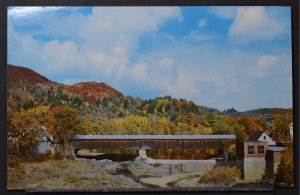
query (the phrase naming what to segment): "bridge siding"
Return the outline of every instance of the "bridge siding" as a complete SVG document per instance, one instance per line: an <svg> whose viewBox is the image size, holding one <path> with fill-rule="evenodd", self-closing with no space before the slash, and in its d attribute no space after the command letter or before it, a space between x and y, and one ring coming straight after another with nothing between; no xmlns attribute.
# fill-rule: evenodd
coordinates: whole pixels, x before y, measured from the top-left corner
<svg viewBox="0 0 300 195"><path fill-rule="evenodd" d="M125 139L119 140L85 140L69 140L75 149L99 149L103 148L120 149L173 149L224 149L225 146L231 143L234 144L236 140L178 140L149 140L134 140L130 139L126 140Z"/></svg>

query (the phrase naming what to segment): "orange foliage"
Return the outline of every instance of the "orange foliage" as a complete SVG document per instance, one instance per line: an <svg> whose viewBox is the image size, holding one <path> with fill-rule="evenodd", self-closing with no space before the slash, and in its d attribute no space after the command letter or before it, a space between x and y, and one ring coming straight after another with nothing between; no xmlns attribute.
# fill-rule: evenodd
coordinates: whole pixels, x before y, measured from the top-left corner
<svg viewBox="0 0 300 195"><path fill-rule="evenodd" d="M70 86L64 86L64 89L70 93L74 93L79 95L89 101L93 103L97 100L95 99L102 99L105 97L113 96L117 96L119 97L123 96L122 93L121 93L113 88L102 82L101 83L95 82L82 82L84 83L80 83Z"/></svg>
<svg viewBox="0 0 300 195"><path fill-rule="evenodd" d="M247 136L249 136L255 131L259 130L263 130L261 124L260 126L260 121L256 119L245 117L238 119L238 123L244 127L245 128L244 131Z"/></svg>
<svg viewBox="0 0 300 195"><path fill-rule="evenodd" d="M170 130L170 134L173 135L179 135L180 133L180 131L176 125L172 123L170 123L169 126Z"/></svg>

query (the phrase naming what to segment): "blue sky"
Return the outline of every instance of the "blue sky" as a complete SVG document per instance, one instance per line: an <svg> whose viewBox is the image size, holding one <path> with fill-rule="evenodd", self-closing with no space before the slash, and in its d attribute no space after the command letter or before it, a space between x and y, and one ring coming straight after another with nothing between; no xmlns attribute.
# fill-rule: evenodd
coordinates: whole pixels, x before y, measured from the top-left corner
<svg viewBox="0 0 300 195"><path fill-rule="evenodd" d="M30 68L54 81L66 84L73 84L78 82L91 81L105 82L125 94L146 99L167 95L177 98L184 98L195 102L200 105L216 108L221 110L233 107L241 111L259 108L272 107L292 107L291 21L289 7L8 7L8 63Z"/></svg>

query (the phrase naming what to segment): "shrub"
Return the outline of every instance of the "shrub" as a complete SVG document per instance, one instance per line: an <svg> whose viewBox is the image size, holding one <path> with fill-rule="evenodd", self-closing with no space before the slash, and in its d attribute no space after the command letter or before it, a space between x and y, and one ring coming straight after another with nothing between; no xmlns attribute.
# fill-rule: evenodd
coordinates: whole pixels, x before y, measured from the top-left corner
<svg viewBox="0 0 300 195"><path fill-rule="evenodd" d="M231 183L233 183L236 179L240 177L241 174L239 170L236 166L232 167L226 166L220 166L208 171L206 171L202 176L199 181L199 183L212 183L220 185L227 186Z"/></svg>

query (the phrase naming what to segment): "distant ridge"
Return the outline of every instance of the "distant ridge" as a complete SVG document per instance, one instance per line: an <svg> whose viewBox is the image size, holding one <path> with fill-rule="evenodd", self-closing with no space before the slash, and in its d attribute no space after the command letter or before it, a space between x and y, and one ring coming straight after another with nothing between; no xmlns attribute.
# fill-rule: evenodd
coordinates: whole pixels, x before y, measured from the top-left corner
<svg viewBox="0 0 300 195"><path fill-rule="evenodd" d="M8 86L10 88L18 88L26 86L44 85L56 87L62 87L63 90L69 93L77 95L89 101L94 102L98 99L102 99L105 97L120 97L124 96L122 93L110 86L103 82L82 82L71 85L67 85L58 83L50 80L44 76L28 68L8 64L7 68ZM214 112L216 113L234 117L256 117L261 118L266 120L273 119L275 113L279 113L283 114L287 112L293 108L262 108L241 112L238 111L233 108L226 110L222 112L216 109L199 106L199 108L208 112Z"/></svg>
<svg viewBox="0 0 300 195"><path fill-rule="evenodd" d="M13 88L17 88L25 86L46 85L56 87L61 87L65 90L70 93L76 94L88 100L94 101L98 98L101 99L105 97L116 96L123 96L123 94L110 86L103 82L97 83L99 82L83 82L72 85L66 85L54 82L34 71L28 68L17 66L11 65L9 64L7 68L8 86Z"/></svg>

